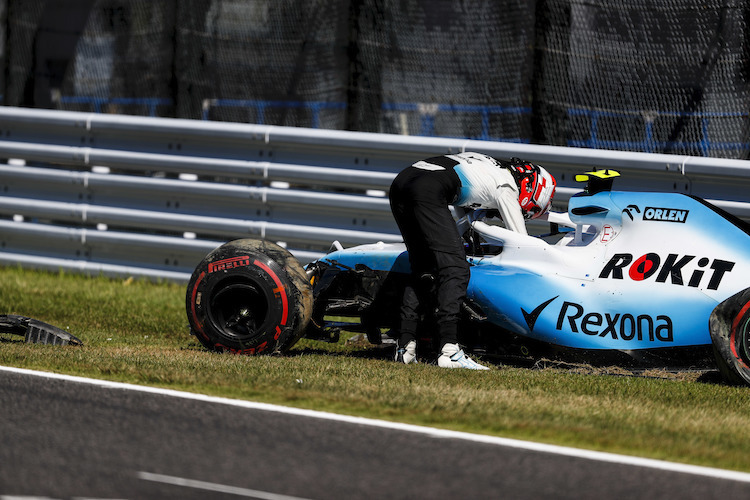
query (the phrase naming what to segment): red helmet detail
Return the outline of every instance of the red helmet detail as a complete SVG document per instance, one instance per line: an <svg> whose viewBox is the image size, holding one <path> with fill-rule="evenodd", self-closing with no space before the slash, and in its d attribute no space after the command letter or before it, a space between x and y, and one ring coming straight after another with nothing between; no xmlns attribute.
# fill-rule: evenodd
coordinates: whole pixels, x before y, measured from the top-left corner
<svg viewBox="0 0 750 500"><path fill-rule="evenodd" d="M534 219L546 213L550 209L556 186L556 181L543 167L529 163L515 163L511 168L516 179L519 190L519 204L521 208L525 219Z"/></svg>

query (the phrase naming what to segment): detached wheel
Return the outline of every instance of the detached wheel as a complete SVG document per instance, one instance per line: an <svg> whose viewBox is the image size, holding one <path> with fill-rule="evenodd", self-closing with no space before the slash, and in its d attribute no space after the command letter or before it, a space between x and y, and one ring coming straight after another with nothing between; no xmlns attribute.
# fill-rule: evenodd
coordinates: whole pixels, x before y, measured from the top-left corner
<svg viewBox="0 0 750 500"><path fill-rule="evenodd" d="M207 255L195 269L188 285L186 296L186 308L191 331L205 347L212 350L249 354L281 352L290 348L302 335L312 314L312 290L303 267L290 252L275 244L263 240L241 239L224 244Z"/></svg>
<svg viewBox="0 0 750 500"><path fill-rule="evenodd" d="M709 327L718 368L727 382L738 385L743 384L750 385L750 287L726 300L716 307L710 316Z"/></svg>

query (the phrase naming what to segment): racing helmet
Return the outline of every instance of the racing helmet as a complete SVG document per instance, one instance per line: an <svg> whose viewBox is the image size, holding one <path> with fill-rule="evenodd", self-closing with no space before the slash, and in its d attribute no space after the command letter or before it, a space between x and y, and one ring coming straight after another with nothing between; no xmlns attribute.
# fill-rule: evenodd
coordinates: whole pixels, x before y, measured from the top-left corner
<svg viewBox="0 0 750 500"><path fill-rule="evenodd" d="M549 211L555 193L556 183L555 178L541 166L526 162L513 158L509 167L516 181L519 191L519 204L521 208L525 219L529 220L537 218Z"/></svg>

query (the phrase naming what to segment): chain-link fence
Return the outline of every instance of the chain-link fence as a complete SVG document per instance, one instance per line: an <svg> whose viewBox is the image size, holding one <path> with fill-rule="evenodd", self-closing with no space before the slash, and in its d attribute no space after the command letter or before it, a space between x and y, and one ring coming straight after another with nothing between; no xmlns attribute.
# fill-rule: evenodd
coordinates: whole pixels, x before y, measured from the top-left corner
<svg viewBox="0 0 750 500"><path fill-rule="evenodd" d="M420 135L428 135L737 158L750 158L750 76L749 3L741 0L611 0L599 2L556 0L486 2L477 0L37 0L0 0L0 90L4 104L52 108Z"/></svg>

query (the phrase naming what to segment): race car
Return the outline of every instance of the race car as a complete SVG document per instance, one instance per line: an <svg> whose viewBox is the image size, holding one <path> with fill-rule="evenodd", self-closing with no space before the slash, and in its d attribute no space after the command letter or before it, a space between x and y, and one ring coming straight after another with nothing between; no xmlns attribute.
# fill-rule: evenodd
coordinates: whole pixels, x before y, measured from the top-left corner
<svg viewBox="0 0 750 500"><path fill-rule="evenodd" d="M570 199L566 213L549 213L550 233L536 236L520 235L487 220L475 220L464 237L471 274L459 341L468 351L490 359L519 362L549 359L638 368L699 369L715 365L730 384L750 383L750 225L699 197L675 193L621 192L611 190L618 171L602 170L576 176L586 187ZM318 338L335 336L343 317L348 319L347 330L364 332L371 343L380 343L396 322L400 296L410 269L404 244L373 243L344 249L336 241L327 255L303 267L289 252L268 241L243 239L229 242L214 250L197 267L187 287L186 306L192 334L208 349L249 354L285 352L303 336ZM430 315L426 315L419 353L430 353Z"/></svg>

